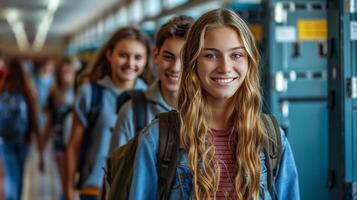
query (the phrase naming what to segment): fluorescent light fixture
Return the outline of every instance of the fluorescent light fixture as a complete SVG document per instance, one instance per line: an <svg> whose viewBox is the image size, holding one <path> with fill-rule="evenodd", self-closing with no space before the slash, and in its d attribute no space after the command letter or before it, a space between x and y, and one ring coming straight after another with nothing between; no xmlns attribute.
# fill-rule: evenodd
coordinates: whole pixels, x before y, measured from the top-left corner
<svg viewBox="0 0 357 200"><path fill-rule="evenodd" d="M19 13L18 11L14 9L9 9L11 10L7 10L5 14L5 16L8 22L11 23L12 23L18 20L19 18Z"/></svg>
<svg viewBox="0 0 357 200"><path fill-rule="evenodd" d="M29 42L26 35L23 22L20 20L19 19L19 12L16 10L8 10L5 15L8 22L11 27L12 31L14 32L15 38L17 42L18 46L21 51L25 51L25 50L29 49Z"/></svg>
<svg viewBox="0 0 357 200"><path fill-rule="evenodd" d="M61 0L49 0L48 3L47 9L50 13L54 13L57 9L59 5L60 1Z"/></svg>
<svg viewBox="0 0 357 200"><path fill-rule="evenodd" d="M34 51L39 51L42 49L44 44L47 37L48 32L50 27L52 23L54 14L58 8L60 3L60 0L48 0L47 12L44 16L38 27L37 33L33 44L32 47Z"/></svg>
<svg viewBox="0 0 357 200"><path fill-rule="evenodd" d="M38 51L40 51L42 48L46 39L47 35L48 32L50 27L53 20L53 15L49 14L48 13L47 17L44 17L39 26L37 32L33 45L33 50Z"/></svg>

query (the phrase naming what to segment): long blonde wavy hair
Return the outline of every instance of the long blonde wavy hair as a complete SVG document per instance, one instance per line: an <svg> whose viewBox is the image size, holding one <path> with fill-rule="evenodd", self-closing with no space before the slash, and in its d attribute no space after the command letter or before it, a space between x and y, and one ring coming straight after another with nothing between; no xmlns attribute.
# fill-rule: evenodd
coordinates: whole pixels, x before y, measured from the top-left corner
<svg viewBox="0 0 357 200"><path fill-rule="evenodd" d="M217 9L208 12L201 16L193 25L188 33L187 40L183 48L182 56L183 68L178 106L182 123L180 134L181 144L187 152L188 156L188 164L193 176L193 192L192 196L196 199L214 199L217 191L220 177L220 171L214 159L215 150L209 130L209 121L211 114L210 109L203 95L203 90L197 72L197 60L203 47L205 35L208 30L219 27L226 26L234 28L241 39L248 55L248 71L245 79L238 91L232 97L234 102L231 116L229 116L229 121L233 127L233 131L232 138L234 142L237 173L234 179L234 185L236 194L238 200L257 198L259 194L260 184L260 162L259 155L265 144L266 136L261 117L261 91L259 75L259 64L260 56L255 43L253 36L246 23L237 14L227 9Z"/></svg>

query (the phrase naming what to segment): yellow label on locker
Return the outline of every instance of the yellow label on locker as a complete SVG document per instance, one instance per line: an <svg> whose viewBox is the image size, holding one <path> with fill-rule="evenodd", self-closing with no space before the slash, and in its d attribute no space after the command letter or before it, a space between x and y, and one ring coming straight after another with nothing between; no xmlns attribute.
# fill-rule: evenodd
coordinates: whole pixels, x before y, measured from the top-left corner
<svg viewBox="0 0 357 200"><path fill-rule="evenodd" d="M256 41L261 42L262 40L262 25L258 24L253 24L249 25L249 27Z"/></svg>
<svg viewBox="0 0 357 200"><path fill-rule="evenodd" d="M322 40L326 40L327 38L327 21L324 19L306 19L302 20L298 20L297 24L298 30L298 39L301 41L307 41Z"/></svg>

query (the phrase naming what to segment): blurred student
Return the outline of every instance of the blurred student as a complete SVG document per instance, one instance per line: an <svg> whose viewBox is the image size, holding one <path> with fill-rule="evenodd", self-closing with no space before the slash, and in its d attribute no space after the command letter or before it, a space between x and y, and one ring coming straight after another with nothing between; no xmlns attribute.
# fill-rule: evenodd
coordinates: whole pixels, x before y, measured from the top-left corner
<svg viewBox="0 0 357 200"><path fill-rule="evenodd" d="M63 59L59 64L56 70L55 75L55 80L54 85L49 94L47 105L45 108L46 118L46 125L44 131L43 141L44 147L50 139L53 139L53 145L55 157L57 163L57 167L59 171L60 179L63 192L65 188L65 163L64 157L67 140L71 130L72 118L71 114L73 109L74 95L74 90L75 70L72 63L70 59Z"/></svg>
<svg viewBox="0 0 357 200"><path fill-rule="evenodd" d="M0 137L0 199L4 199L4 175L3 158L3 154L2 150L3 148L1 147L2 143L2 139ZM6 75L7 68L5 65L5 57L0 51L0 91L3 85L4 79L5 73Z"/></svg>
<svg viewBox="0 0 357 200"><path fill-rule="evenodd" d="M80 193L80 200L88 200L97 199L104 175L103 169L108 152L110 143L111 133L110 129L114 126L116 118L116 102L118 97L123 91L133 89L146 89L147 85L142 79L138 78L149 63L150 55L150 42L147 36L137 28L129 27L118 29L113 35L103 46L94 60L91 70L90 77L90 82L85 83L79 88L74 105L74 117L72 133L68 145L66 155L67 161L66 165L67 171L67 185L66 187L68 200L73 200L75 195L75 184ZM76 171L78 175L75 181Z"/></svg>
<svg viewBox="0 0 357 200"><path fill-rule="evenodd" d="M5 196L7 200L20 200L22 193L22 186L25 162L29 149L29 144L34 136L35 136L39 144L40 140L37 123L37 108L30 82L28 75L20 62L16 60L12 60L7 64L7 68L2 87L0 89L0 135L3 141L2 147L5 170Z"/></svg>
<svg viewBox="0 0 357 200"><path fill-rule="evenodd" d="M46 106L49 93L54 83L54 81L55 61L51 59L45 59L34 63L36 64L33 66L32 73L32 77L35 87L37 91L38 100L40 108L42 109Z"/></svg>
<svg viewBox="0 0 357 200"><path fill-rule="evenodd" d="M53 87L54 81L55 62L54 60L50 58L45 58L47 59L42 59L35 62L33 66L31 66L31 63L27 63L25 67L24 65L26 71L30 70L30 72L34 89L34 94L36 97L36 102L38 106L38 112L37 119L38 127L41 134L44 130L47 119L44 110L47 104L48 97L51 89ZM27 65L27 70L26 68Z"/></svg>

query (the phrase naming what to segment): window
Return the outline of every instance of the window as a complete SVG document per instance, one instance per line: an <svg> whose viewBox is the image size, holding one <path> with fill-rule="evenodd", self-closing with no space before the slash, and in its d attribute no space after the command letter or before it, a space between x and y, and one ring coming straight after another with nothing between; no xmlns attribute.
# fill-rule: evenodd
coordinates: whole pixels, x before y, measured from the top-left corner
<svg viewBox="0 0 357 200"><path fill-rule="evenodd" d="M84 46L86 42L85 34L84 30L80 35L80 46Z"/></svg>
<svg viewBox="0 0 357 200"><path fill-rule="evenodd" d="M159 14L162 8L161 7L161 0L144 0L144 15L150 17L154 16Z"/></svg>
<svg viewBox="0 0 357 200"><path fill-rule="evenodd" d="M163 1L164 5L164 8L167 9L171 9L178 6L183 4L189 1L187 0L165 0Z"/></svg>
<svg viewBox="0 0 357 200"><path fill-rule="evenodd" d="M217 2L213 1L213 2L206 3L189 9L183 13L194 18L198 18L200 16L204 13L208 11L214 9L223 7L221 2Z"/></svg>
<svg viewBox="0 0 357 200"><path fill-rule="evenodd" d="M176 15L169 15L164 17L163 17L158 20L158 25L160 26L167 22L169 20L174 16Z"/></svg>
<svg viewBox="0 0 357 200"><path fill-rule="evenodd" d="M99 36L103 34L104 30L104 25L102 20L101 20L97 23L96 30L96 35Z"/></svg>
<svg viewBox="0 0 357 200"><path fill-rule="evenodd" d="M109 16L105 19L105 23L104 28L106 33L110 33L114 31L116 27L116 23L115 16L114 14Z"/></svg>
<svg viewBox="0 0 357 200"><path fill-rule="evenodd" d="M141 25L142 30L152 32L150 31L154 32L156 28L156 24L155 21L145 21L147 22L143 22Z"/></svg>
<svg viewBox="0 0 357 200"><path fill-rule="evenodd" d="M136 0L131 3L129 9L130 11L129 15L130 13L130 22L139 22L143 17L143 13L142 2L138 0Z"/></svg>
<svg viewBox="0 0 357 200"><path fill-rule="evenodd" d="M116 15L117 22L118 26L124 26L128 24L128 18L127 9L124 5L124 7L121 7L118 11Z"/></svg>

